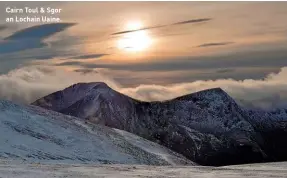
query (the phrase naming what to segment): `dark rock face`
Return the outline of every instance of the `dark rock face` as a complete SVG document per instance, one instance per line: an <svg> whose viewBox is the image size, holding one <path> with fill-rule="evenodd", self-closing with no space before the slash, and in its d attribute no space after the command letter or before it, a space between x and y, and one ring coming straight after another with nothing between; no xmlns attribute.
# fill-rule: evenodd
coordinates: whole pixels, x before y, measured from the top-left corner
<svg viewBox="0 0 287 178"><path fill-rule="evenodd" d="M286 161L287 159L287 110L285 109L280 109L273 111L269 112L263 111L249 111L250 118L249 122L253 125L254 129L262 135L263 141L262 146L264 150L269 157L268 156L269 161Z"/></svg>
<svg viewBox="0 0 287 178"><path fill-rule="evenodd" d="M270 133L266 135L264 132L266 127L263 121L259 122L257 113L245 110L238 106L234 100L219 88L211 89L179 97L168 101L158 102L144 102L136 100L117 92L113 90L103 83L80 83L60 91L54 93L36 101L32 104L39 106L66 114L86 119L95 123L128 131L163 145L175 151L200 164L218 166L225 165L268 161L272 157L273 147L267 148L266 140ZM274 137L273 132L276 127L271 127L272 133L270 137ZM264 125L262 128L257 125ZM282 132L287 133L283 129Z"/></svg>

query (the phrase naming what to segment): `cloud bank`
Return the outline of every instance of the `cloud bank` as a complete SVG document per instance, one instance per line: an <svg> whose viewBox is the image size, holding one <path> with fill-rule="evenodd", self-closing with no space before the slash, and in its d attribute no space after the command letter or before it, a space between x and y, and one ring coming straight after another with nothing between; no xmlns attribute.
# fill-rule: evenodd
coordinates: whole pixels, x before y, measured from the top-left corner
<svg viewBox="0 0 287 178"><path fill-rule="evenodd" d="M155 85L142 85L132 88L124 88L112 79L105 76L98 72L88 73L89 74L72 71L64 71L60 69L37 67L25 67L23 68L16 69L4 75L0 75L0 98L14 101L20 103L30 103L41 97L79 82L96 82L98 81L105 82L114 89L129 96L142 100L150 101L171 99L178 96L214 87L220 87L223 89L241 104L247 107L257 107L266 109L279 108L287 108L287 82L286 78L287 74L287 67L282 68L278 74L271 74L262 80L252 80L250 79L238 81L230 79L199 81L188 83L175 84L167 86Z"/></svg>
<svg viewBox="0 0 287 178"><path fill-rule="evenodd" d="M106 78L100 74L95 73L92 75L87 75L77 72L70 72L59 69L55 69L47 67L24 67L22 68L16 69L4 75L0 75L0 98L3 99L11 100L15 102L28 104L36 99L44 96L51 93L64 88L72 84L80 82L104 81L108 84L114 87L115 86L114 82L110 79Z"/></svg>
<svg viewBox="0 0 287 178"><path fill-rule="evenodd" d="M281 108L287 108L287 82L286 78L287 74L287 67L283 67L278 74L269 74L265 79L261 80L254 80L250 79L242 80L225 79L213 80L197 81L189 83L174 84L169 86L149 85L141 85L137 87L133 88L125 88L120 91L127 94L132 97L147 100L162 100L169 99L177 97L181 95L187 94L211 88L220 87L236 100L239 104L248 108L259 108L268 110L272 109Z"/></svg>

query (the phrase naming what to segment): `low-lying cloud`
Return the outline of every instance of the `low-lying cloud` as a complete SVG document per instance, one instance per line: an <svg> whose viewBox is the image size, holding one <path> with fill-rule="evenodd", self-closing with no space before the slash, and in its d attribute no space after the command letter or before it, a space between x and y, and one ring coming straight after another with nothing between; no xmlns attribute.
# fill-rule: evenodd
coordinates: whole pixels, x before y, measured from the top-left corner
<svg viewBox="0 0 287 178"><path fill-rule="evenodd" d="M271 74L262 80L253 80L249 79L238 81L230 79L199 81L194 82L175 84L167 86L155 85L141 85L137 87L129 88L125 88L112 79L106 77L100 73L83 73L71 71L64 71L61 69L37 67L26 67L24 68L16 69L4 75L0 75L0 98L14 101L20 103L30 103L41 97L79 82L105 82L114 89L129 96L142 100L150 101L171 99L178 96L210 88L220 87L243 105L249 107L255 107L267 109L274 108L287 108L287 82L286 78L287 74L287 67L282 68L278 74Z"/></svg>
<svg viewBox="0 0 287 178"><path fill-rule="evenodd" d="M95 73L87 75L77 72L71 72L60 69L51 68L47 67L24 67L22 68L16 69L4 75L0 75L0 98L3 99L11 100L15 102L28 104L37 99L51 93L69 86L72 84L82 82L87 82L102 81L115 88L115 82L98 73Z"/></svg>
<svg viewBox="0 0 287 178"><path fill-rule="evenodd" d="M231 79L207 80L203 81L203 80L187 83L176 84L168 86L150 85L141 85L137 87L133 88L126 88L121 90L121 92L128 94L132 97L140 99L149 100L162 100L169 99L177 97L181 95L187 94L211 88L220 87L230 95L240 104L246 107L253 108L269 109L282 108L287 108L287 82L286 78L287 74L287 67L283 67L278 74L269 74L265 79L261 80L251 80L253 79L239 80L239 81Z"/></svg>

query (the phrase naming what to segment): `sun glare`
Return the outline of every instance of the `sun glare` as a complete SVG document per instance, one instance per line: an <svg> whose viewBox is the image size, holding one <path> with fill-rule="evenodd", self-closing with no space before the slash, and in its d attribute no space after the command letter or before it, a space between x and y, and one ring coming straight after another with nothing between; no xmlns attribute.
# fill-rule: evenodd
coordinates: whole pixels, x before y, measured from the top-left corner
<svg viewBox="0 0 287 178"><path fill-rule="evenodd" d="M130 22L126 24L126 30L137 30L143 28L143 27L142 23L138 21L133 21L135 22Z"/></svg>
<svg viewBox="0 0 287 178"><path fill-rule="evenodd" d="M138 30L140 31L136 31L124 34L118 41L118 43L117 45L119 49L127 51L131 51L135 52L142 51L146 49L150 46L152 41L146 30ZM126 25L126 30L137 30L143 28L143 27L142 23L138 22L131 22Z"/></svg>

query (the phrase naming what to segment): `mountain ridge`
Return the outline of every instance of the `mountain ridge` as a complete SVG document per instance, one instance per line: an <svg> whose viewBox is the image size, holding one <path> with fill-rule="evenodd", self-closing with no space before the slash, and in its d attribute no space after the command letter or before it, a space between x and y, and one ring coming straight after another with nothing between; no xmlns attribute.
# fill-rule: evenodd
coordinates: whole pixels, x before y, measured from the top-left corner
<svg viewBox="0 0 287 178"><path fill-rule="evenodd" d="M79 100L73 102L70 106L58 111L64 114L71 115L87 120L91 122L127 131L163 145L185 156L191 160L203 165L214 165L218 166L232 164L236 164L258 162L262 162L270 160L266 152L266 148L262 132L263 130L256 127L256 119L252 120L252 114L237 104L225 91L220 88L213 88L177 97L173 99L162 101L154 101L150 102L137 100L111 89L108 85L100 83L103 88L93 88ZM63 90L65 93L66 98L53 100L50 102L44 98L55 98L52 94L40 99L45 101L46 105L41 105L38 100L31 104L36 105L49 109L50 105L58 106L57 104L78 96L70 96L68 91L74 90L72 86ZM75 86L87 87L90 83L84 83ZM272 129L278 129L276 126ZM270 149L267 150L270 154Z"/></svg>

